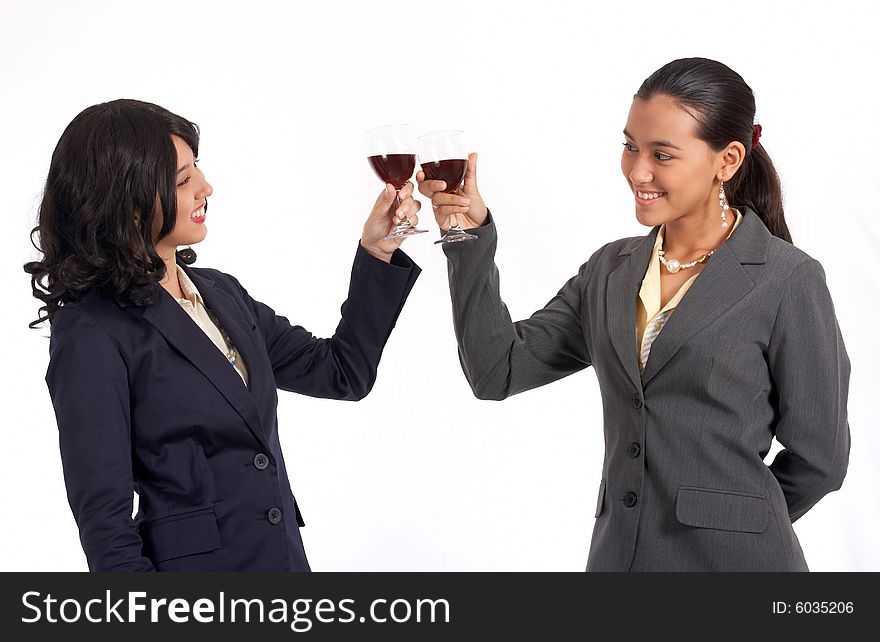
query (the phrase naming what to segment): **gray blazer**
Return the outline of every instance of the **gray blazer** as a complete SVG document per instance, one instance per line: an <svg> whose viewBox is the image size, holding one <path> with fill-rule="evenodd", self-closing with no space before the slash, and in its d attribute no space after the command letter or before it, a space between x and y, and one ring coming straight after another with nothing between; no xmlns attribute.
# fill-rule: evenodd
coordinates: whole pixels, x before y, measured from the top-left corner
<svg viewBox="0 0 880 642"><path fill-rule="evenodd" d="M791 524L827 493L840 488L847 469L850 444L847 410L850 364L820 263L789 243L771 235L755 211L740 206L744 218L730 238L714 254L655 339L643 375L639 373L636 342L636 303L659 226L645 236L615 240L598 249L547 305L527 319L513 323L499 293L499 273L494 261L497 238L493 221L473 231L479 240L445 245L456 335L463 370L477 398L498 400L556 380L592 365L596 371L603 403L605 454L587 571L808 571L806 561ZM774 436L784 447L769 467L763 462Z"/></svg>

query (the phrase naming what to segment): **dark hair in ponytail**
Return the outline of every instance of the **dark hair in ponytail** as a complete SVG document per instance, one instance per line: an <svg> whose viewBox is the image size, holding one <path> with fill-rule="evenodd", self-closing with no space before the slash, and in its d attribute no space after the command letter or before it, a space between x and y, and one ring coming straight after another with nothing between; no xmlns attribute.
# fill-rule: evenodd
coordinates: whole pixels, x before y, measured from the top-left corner
<svg viewBox="0 0 880 642"><path fill-rule="evenodd" d="M176 193L177 155L171 135L180 136L198 155L199 131L195 124L156 105L136 100L121 99L88 107L74 118L64 131L53 153L39 213L38 225L31 232L32 242L43 255L42 260L26 263L23 270L31 275L32 295L43 302L38 318L29 324L32 328L46 320L50 321L63 304L76 300L94 290L110 296L124 296L137 305L147 305L155 301L158 294L157 284L165 275L165 264L155 250L153 238L154 220L160 216L158 239L166 236L174 227L177 212ZM196 259L192 250L180 259L189 264Z"/></svg>
<svg viewBox="0 0 880 642"><path fill-rule="evenodd" d="M753 149L752 140L754 130L755 100L753 92L740 75L720 62L703 58L686 58L675 60L658 69L644 81L636 94L639 98L647 100L656 95L665 95L677 101L692 114L698 123L696 135L714 150L719 152L735 139L744 145L746 153L743 163L732 179L724 184L731 205L745 205L754 210L762 220L770 233L791 243L791 238L784 216L780 179L772 162L760 141Z"/></svg>

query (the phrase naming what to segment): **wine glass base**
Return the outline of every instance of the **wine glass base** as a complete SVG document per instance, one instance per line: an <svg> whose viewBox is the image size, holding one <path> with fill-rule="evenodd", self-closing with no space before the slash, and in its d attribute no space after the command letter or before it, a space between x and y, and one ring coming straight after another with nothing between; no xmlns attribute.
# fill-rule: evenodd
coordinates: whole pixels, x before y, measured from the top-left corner
<svg viewBox="0 0 880 642"><path fill-rule="evenodd" d="M429 232L426 230L420 229L410 224L403 226L398 226L382 240L391 240L406 237L412 235Z"/></svg>
<svg viewBox="0 0 880 642"><path fill-rule="evenodd" d="M434 244L442 244L466 241L478 239L478 236L471 234L460 228L458 229L450 228L444 235L442 238L434 242Z"/></svg>

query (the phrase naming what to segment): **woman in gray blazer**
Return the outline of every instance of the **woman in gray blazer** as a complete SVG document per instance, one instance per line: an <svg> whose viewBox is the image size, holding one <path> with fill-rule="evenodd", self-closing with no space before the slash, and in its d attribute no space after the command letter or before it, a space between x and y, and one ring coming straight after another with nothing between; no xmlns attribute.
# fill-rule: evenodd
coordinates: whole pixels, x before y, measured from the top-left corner
<svg viewBox="0 0 880 642"><path fill-rule="evenodd" d="M461 365L477 398L500 400L594 365L602 394L606 447L587 571L804 571L809 570L792 524L827 493L839 488L846 473L850 444L847 410L850 365L820 263L793 245L784 219L778 175L760 141L753 92L739 75L717 61L695 58L672 61L646 79L634 98L625 129L622 170L635 201L636 219L653 230L646 236L619 239L601 246L546 306L527 319L513 323L499 293L499 274L493 259L497 241L495 223L477 189L475 153L470 156L464 187L455 194L443 194L444 183L418 177L422 193L431 198L439 226L448 228L452 217L479 237L476 241L444 245ZM784 446L769 467L764 462L774 436Z"/></svg>

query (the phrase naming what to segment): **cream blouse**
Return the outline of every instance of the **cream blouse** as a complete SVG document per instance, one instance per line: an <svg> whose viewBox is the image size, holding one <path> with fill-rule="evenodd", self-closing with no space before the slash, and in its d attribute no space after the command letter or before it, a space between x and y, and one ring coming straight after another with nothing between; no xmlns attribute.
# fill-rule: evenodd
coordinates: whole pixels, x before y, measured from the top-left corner
<svg viewBox="0 0 880 642"><path fill-rule="evenodd" d="M184 297L175 299L199 327L212 341L226 358L230 347L224 338L223 334L207 308L195 284L191 281L182 268L177 265L178 278ZM248 385L248 374L241 353L237 351L234 367L246 386Z"/></svg>

